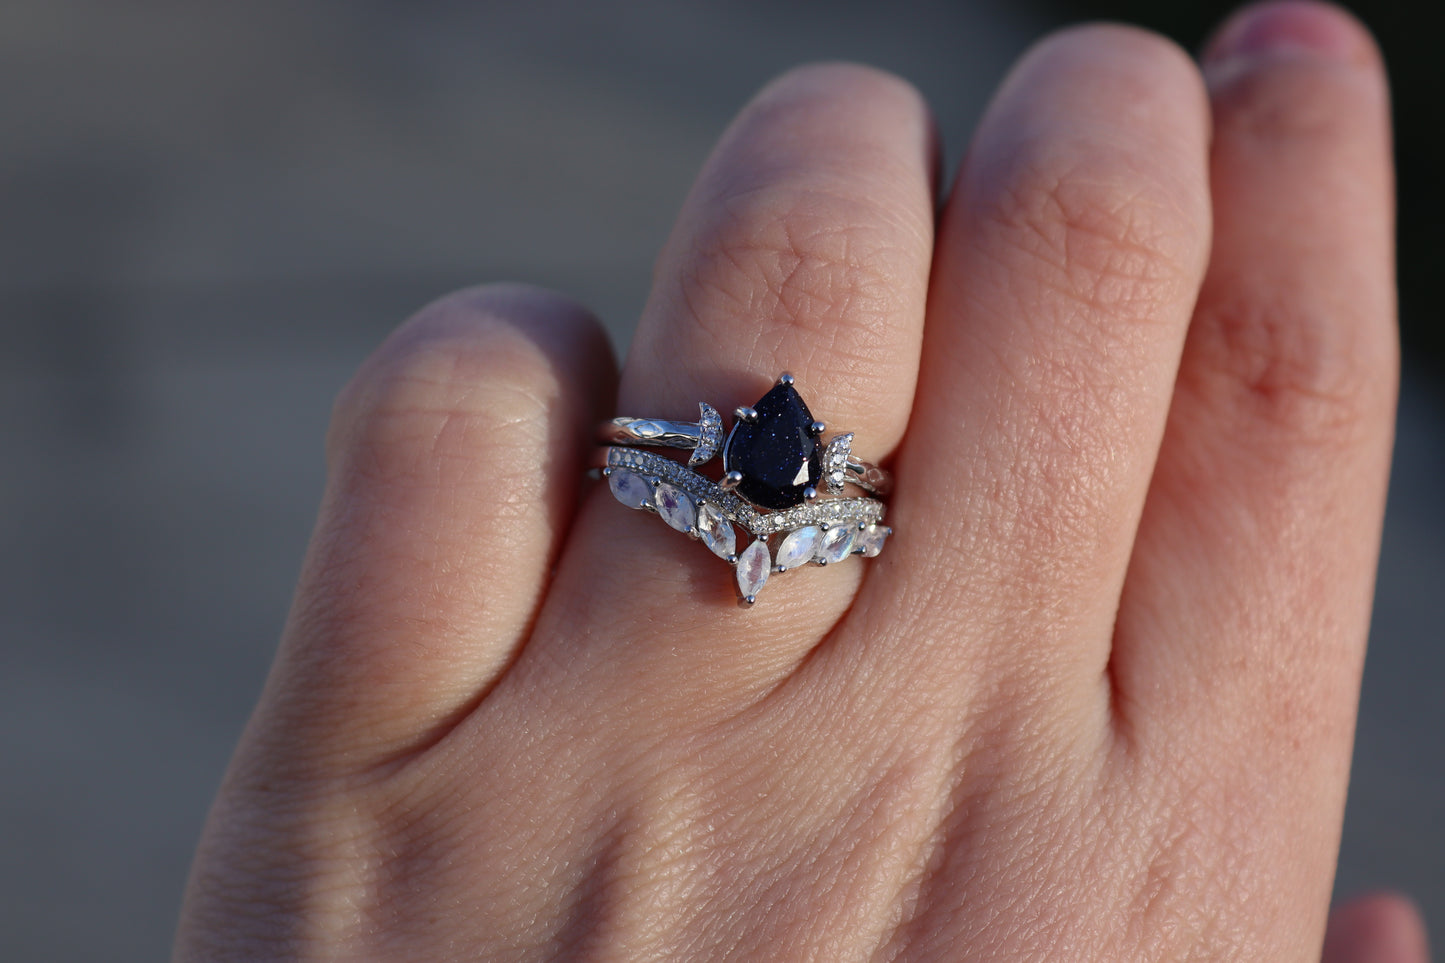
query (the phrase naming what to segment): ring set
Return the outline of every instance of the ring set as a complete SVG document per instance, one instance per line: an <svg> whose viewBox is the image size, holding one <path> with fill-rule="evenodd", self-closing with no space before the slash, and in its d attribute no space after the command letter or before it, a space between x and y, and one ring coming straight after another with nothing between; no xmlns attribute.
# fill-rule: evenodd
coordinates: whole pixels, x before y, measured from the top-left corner
<svg viewBox="0 0 1445 963"><path fill-rule="evenodd" d="M736 408L733 427L724 440L722 415L709 404L700 402L697 423L620 416L602 424L600 436L605 446L603 473L616 500L631 508L655 512L669 526L696 538L733 566L741 602L751 606L770 576L809 564L830 565L854 555L876 557L893 530L882 524L884 505L880 498L892 486L889 473L852 455L853 433L836 434L824 443L825 424L815 421L787 373L782 375L775 386L753 406ZM691 450L686 464L638 446L656 446ZM721 452L722 476L716 481L696 470ZM868 494L862 497L843 497L850 483ZM753 539L740 552L737 527Z"/></svg>

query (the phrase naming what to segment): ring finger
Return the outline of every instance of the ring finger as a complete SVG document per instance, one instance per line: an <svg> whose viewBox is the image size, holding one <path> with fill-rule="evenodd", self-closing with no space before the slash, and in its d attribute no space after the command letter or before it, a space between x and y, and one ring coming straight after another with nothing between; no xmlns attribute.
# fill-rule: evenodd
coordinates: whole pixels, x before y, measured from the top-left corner
<svg viewBox="0 0 1445 963"><path fill-rule="evenodd" d="M887 456L904 432L916 379L933 234L936 158L932 124L919 95L903 82L871 69L832 64L795 70L765 89L731 126L703 170L658 261L655 284L625 365L619 396L619 414L692 421L702 400L725 412L755 402L783 370L791 373L812 414L833 432L855 432L854 452L871 462ZM559 638L575 659L574 624L654 627L655 646L628 644L629 660L672 647L678 637L704 641L712 669L772 672L769 653L788 664L819 639L850 601L864 566L853 563L822 571L810 567L771 582L758 605L740 612L734 604L733 575L722 561L653 518L627 511L601 490L586 505L533 640L534 648ZM744 646L746 657L727 659L727 646Z"/></svg>

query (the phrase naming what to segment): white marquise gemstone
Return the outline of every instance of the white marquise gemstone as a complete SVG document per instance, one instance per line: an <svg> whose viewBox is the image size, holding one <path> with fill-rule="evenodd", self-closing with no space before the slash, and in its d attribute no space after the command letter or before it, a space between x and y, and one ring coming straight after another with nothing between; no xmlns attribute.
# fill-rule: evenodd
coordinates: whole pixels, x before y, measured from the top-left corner
<svg viewBox="0 0 1445 963"><path fill-rule="evenodd" d="M816 551L816 557L818 561L827 564L839 562L851 553L856 529L851 525L840 525L830 529L825 533Z"/></svg>
<svg viewBox="0 0 1445 963"><path fill-rule="evenodd" d="M736 553L736 536L732 525L713 505L704 503L699 508L697 514L697 529L704 544L715 554L724 559L731 559Z"/></svg>
<svg viewBox="0 0 1445 963"><path fill-rule="evenodd" d="M645 478L633 472L614 468L608 475L609 488L618 501L630 508L641 509L651 503L653 491L651 486Z"/></svg>
<svg viewBox="0 0 1445 963"><path fill-rule="evenodd" d="M816 551L822 532L817 526L809 525L791 532L784 538L779 547L776 560L779 571L793 569L810 562Z"/></svg>
<svg viewBox="0 0 1445 963"><path fill-rule="evenodd" d="M736 566L736 579L741 596L748 601L753 601L768 579L771 567L771 559L765 539L757 539L739 556Z"/></svg>
<svg viewBox="0 0 1445 963"><path fill-rule="evenodd" d="M885 541L891 533L891 529L885 525L872 524L862 531L855 538L854 549L866 557L875 557L880 554Z"/></svg>
<svg viewBox="0 0 1445 963"><path fill-rule="evenodd" d="M653 501L658 513L668 525L679 531L690 532L697 526L697 511L691 496L670 484L660 483L656 489Z"/></svg>

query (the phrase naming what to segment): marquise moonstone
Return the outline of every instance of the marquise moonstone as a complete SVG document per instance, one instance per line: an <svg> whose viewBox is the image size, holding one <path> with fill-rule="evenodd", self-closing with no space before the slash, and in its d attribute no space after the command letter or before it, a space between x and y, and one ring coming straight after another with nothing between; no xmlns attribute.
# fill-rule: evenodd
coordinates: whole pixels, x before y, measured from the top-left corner
<svg viewBox="0 0 1445 963"><path fill-rule="evenodd" d="M736 564L736 577L739 590L744 600L753 601L768 579L771 567L771 559L765 539L757 539L740 555Z"/></svg>
<svg viewBox="0 0 1445 963"><path fill-rule="evenodd" d="M618 501L630 508L640 509L651 503L653 493L652 488L646 479L633 472L614 468L608 475L608 484L611 491Z"/></svg>
<svg viewBox="0 0 1445 963"><path fill-rule="evenodd" d="M874 524L869 526L857 535L854 542L854 550L859 552L865 557L875 557L880 554L884 543L892 530L886 526Z"/></svg>
<svg viewBox="0 0 1445 963"><path fill-rule="evenodd" d="M819 539L822 533L818 526L808 525L789 533L782 541L777 551L776 566L782 571L794 569L811 561L816 551Z"/></svg>
<svg viewBox="0 0 1445 963"><path fill-rule="evenodd" d="M736 536L732 525L713 505L705 503L700 505L697 514L697 530L704 544L715 554L724 559L731 559L736 553Z"/></svg>
<svg viewBox="0 0 1445 963"><path fill-rule="evenodd" d="M736 491L753 504L770 509L785 509L803 503L806 488L816 488L823 472L819 440L811 429L814 419L792 384L777 384L754 405L756 420L735 422L723 452L724 472L739 471L743 478Z"/></svg>
<svg viewBox="0 0 1445 963"><path fill-rule="evenodd" d="M659 514L668 525L679 531L691 532L696 525L697 519L696 508L692 499L688 494L668 483L661 483L657 487L654 497L654 504Z"/></svg>
<svg viewBox="0 0 1445 963"><path fill-rule="evenodd" d="M825 533L816 553L816 558L825 565L841 561L851 553L856 529L849 525L842 525L830 529Z"/></svg>

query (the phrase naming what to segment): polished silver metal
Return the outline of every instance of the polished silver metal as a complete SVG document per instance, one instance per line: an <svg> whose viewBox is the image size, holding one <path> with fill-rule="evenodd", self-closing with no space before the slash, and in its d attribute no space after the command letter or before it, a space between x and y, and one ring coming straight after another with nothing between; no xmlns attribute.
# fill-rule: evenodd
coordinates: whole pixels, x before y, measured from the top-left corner
<svg viewBox="0 0 1445 963"><path fill-rule="evenodd" d="M821 436L826 430L826 424L821 421L813 421L809 426L809 433L816 437L817 436Z"/></svg>
<svg viewBox="0 0 1445 963"><path fill-rule="evenodd" d="M702 436L701 423L638 418L620 417L603 423L602 429L599 433L601 442L623 444L644 444L685 449L696 449Z"/></svg>
<svg viewBox="0 0 1445 963"><path fill-rule="evenodd" d="M871 493L882 496L891 493L893 481L891 473L871 463L863 461L850 455L845 465L846 469L850 476L847 480L853 484Z"/></svg>
<svg viewBox="0 0 1445 963"><path fill-rule="evenodd" d="M793 385L795 381L794 376L790 373L785 371L779 375L777 383L781 385Z"/></svg>
<svg viewBox="0 0 1445 963"><path fill-rule="evenodd" d="M719 487L724 491L734 491L742 481L744 477L740 471L727 471L722 477L719 483Z"/></svg>
<svg viewBox="0 0 1445 963"><path fill-rule="evenodd" d="M748 423L756 422L758 415L755 409L749 406L739 406L734 411L736 418L740 421Z"/></svg>

